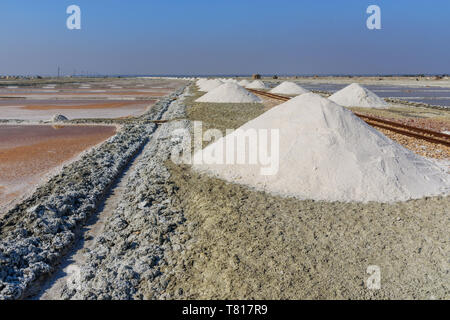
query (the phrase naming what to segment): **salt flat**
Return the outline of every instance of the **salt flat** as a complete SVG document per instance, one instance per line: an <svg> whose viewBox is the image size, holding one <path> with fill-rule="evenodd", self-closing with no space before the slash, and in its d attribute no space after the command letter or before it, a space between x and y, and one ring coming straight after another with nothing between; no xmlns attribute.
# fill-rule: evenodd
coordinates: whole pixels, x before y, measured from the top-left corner
<svg viewBox="0 0 450 320"><path fill-rule="evenodd" d="M55 114L64 114L69 120L77 119L116 118L132 116L138 116L142 114L155 103L156 99L141 100L107 100L103 99L91 100L59 100L55 99L51 100L11 99L7 100L0 100L0 118L8 120L16 119L19 120L42 121L48 120Z"/></svg>
<svg viewBox="0 0 450 320"><path fill-rule="evenodd" d="M76 158L80 153L101 142L115 134L116 126L70 126L24 125L20 126L12 125L0 125L0 208L16 202L31 191L36 186L40 184L41 180L63 164Z"/></svg>
<svg viewBox="0 0 450 320"><path fill-rule="evenodd" d="M177 86L177 82L166 80L118 79L107 80L101 79L96 81L92 80L81 83L64 80L50 84L24 82L13 86L0 86L0 119L13 120L43 121L48 120L55 114L62 114L70 120L76 119L119 118L142 115L146 110L154 104L156 100L172 92Z"/></svg>

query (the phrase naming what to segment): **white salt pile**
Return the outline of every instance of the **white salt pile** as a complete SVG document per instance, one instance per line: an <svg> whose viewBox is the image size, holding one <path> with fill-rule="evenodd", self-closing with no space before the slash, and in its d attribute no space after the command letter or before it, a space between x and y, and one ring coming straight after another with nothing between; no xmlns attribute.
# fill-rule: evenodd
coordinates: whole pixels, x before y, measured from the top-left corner
<svg viewBox="0 0 450 320"><path fill-rule="evenodd" d="M277 94L294 95L298 95L310 92L310 91L303 88L295 83L287 81L286 81L269 91L271 93Z"/></svg>
<svg viewBox="0 0 450 320"><path fill-rule="evenodd" d="M382 202L404 201L410 199L450 192L450 176L430 161L406 149L368 125L348 110L316 94L308 93L296 97L266 112L225 137L216 141L194 155L194 169L233 182L278 195L326 201L361 202L373 201ZM256 130L266 129L265 137L260 134L256 150L250 143L243 150L234 148L232 143L249 136L249 129ZM279 143L272 141L272 129L279 130ZM268 141L268 151L258 145L263 137ZM244 164L236 164L238 156L246 156ZM259 153L257 162L249 163L249 158ZM216 160L205 163L200 161L202 157ZM272 175L267 175L269 167L274 168Z"/></svg>
<svg viewBox="0 0 450 320"><path fill-rule="evenodd" d="M206 92L208 92L218 87L224 83L220 80L216 79L212 79L204 82L199 86L199 91Z"/></svg>
<svg viewBox="0 0 450 320"><path fill-rule="evenodd" d="M205 82L208 80L204 78L202 78L196 81L196 85L199 87Z"/></svg>
<svg viewBox="0 0 450 320"><path fill-rule="evenodd" d="M267 89L267 86L260 80L254 80L254 81L247 85L246 88L255 89Z"/></svg>
<svg viewBox="0 0 450 320"><path fill-rule="evenodd" d="M237 80L228 78L229 79L223 79L222 81L225 83L237 83Z"/></svg>
<svg viewBox="0 0 450 320"><path fill-rule="evenodd" d="M242 87L234 83L225 83L204 95L196 100L196 102L224 103L261 103L262 101L260 98L246 90Z"/></svg>
<svg viewBox="0 0 450 320"><path fill-rule="evenodd" d="M245 79L244 79L240 81L239 80L238 84L244 87L245 87L251 83L251 82Z"/></svg>
<svg viewBox="0 0 450 320"><path fill-rule="evenodd" d="M387 108L389 105L381 98L371 91L367 89L356 83L353 83L338 91L329 97L330 100L334 102L343 106L352 107L377 108Z"/></svg>

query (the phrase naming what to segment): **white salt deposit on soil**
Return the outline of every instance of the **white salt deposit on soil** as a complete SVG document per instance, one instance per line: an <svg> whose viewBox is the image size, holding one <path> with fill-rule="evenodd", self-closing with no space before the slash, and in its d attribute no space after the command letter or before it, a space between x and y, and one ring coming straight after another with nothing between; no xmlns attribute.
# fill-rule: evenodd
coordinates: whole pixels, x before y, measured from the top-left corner
<svg viewBox="0 0 450 320"><path fill-rule="evenodd" d="M218 87L224 83L220 80L216 79L212 79L204 82L199 86L199 91L206 92L208 92Z"/></svg>
<svg viewBox="0 0 450 320"><path fill-rule="evenodd" d="M353 83L331 95L328 99L332 101L343 106L352 107L377 108L381 108L380 109L389 107L388 103L371 91L367 89L356 83Z"/></svg>
<svg viewBox="0 0 450 320"><path fill-rule="evenodd" d="M247 85L246 88L255 89L267 89L268 87L260 80L254 80L254 81Z"/></svg>
<svg viewBox="0 0 450 320"><path fill-rule="evenodd" d="M286 81L269 91L271 93L277 94L294 95L298 95L310 92L309 90L303 88L297 84L292 82Z"/></svg>
<svg viewBox="0 0 450 320"><path fill-rule="evenodd" d="M244 87L248 86L251 82L245 79L240 81L239 80L238 84Z"/></svg>
<svg viewBox="0 0 450 320"><path fill-rule="evenodd" d="M234 83L225 83L204 95L196 100L196 102L224 103L261 103L262 101L259 97L246 90L242 87Z"/></svg>
<svg viewBox="0 0 450 320"><path fill-rule="evenodd" d="M350 202L394 202L441 194L448 194L450 190L450 176L441 168L430 161L404 148L358 118L351 111L313 93L308 93L296 97L287 102L275 107L245 124L238 130L216 141L197 153L194 157L212 156L219 161L212 164L194 163L194 169L233 182L278 195L295 197L301 199ZM271 137L266 134L269 147L268 155L273 154L277 144L279 148L279 170L274 175L262 175L262 168L268 168L269 164L262 165L259 158L257 164L249 164L249 155L260 154L261 150L249 152L249 147L245 147L246 164L224 164L226 159L237 159L236 148L225 147L240 137L245 138L248 129L273 129L279 129L279 144L271 143Z"/></svg>

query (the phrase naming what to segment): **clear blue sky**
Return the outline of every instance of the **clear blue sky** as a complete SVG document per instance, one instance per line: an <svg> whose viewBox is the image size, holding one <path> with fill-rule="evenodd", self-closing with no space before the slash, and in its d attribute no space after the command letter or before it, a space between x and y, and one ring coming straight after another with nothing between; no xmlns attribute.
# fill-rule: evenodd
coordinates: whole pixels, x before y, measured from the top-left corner
<svg viewBox="0 0 450 320"><path fill-rule="evenodd" d="M102 74L249 74L257 72L265 74L363 74L450 73L450 1L387 0L383 1L347 0L183 0L0 0L0 74L55 74L59 64L63 73L87 71ZM82 13L82 30L68 30L66 26L66 7L72 4L80 5ZM382 30L367 30L366 25L366 9L371 3L381 6Z"/></svg>

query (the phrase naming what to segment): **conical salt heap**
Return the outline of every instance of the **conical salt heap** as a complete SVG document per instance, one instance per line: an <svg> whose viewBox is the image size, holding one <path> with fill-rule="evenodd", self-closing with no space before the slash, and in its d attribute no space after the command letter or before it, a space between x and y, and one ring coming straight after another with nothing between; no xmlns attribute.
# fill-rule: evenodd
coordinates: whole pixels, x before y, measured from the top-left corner
<svg viewBox="0 0 450 320"><path fill-rule="evenodd" d="M253 89L267 89L267 86L260 80L254 80L254 81L247 85L246 88Z"/></svg>
<svg viewBox="0 0 450 320"><path fill-rule="evenodd" d="M294 95L298 95L310 92L309 90L305 89L297 84L293 82L286 81L269 91L271 93L277 94Z"/></svg>
<svg viewBox="0 0 450 320"><path fill-rule="evenodd" d="M340 105L350 107L376 108L387 108L389 105L381 98L371 91L367 89L356 83L353 83L338 91L329 97L330 100Z"/></svg>
<svg viewBox="0 0 450 320"><path fill-rule="evenodd" d="M242 80L237 83L241 86L245 87L251 83L251 82L245 79Z"/></svg>
<svg viewBox="0 0 450 320"><path fill-rule="evenodd" d="M206 92L208 92L218 87L224 83L220 80L216 79L211 79L202 83L199 87L199 91Z"/></svg>
<svg viewBox="0 0 450 320"><path fill-rule="evenodd" d="M262 101L261 99L252 93L246 90L242 87L234 83L225 83L197 99L196 102L222 103L261 103Z"/></svg>
<svg viewBox="0 0 450 320"><path fill-rule="evenodd" d="M202 79L199 79L196 81L196 85L199 87L208 80L204 78L200 78Z"/></svg>
<svg viewBox="0 0 450 320"><path fill-rule="evenodd" d="M194 169L223 179L277 195L316 200L352 202L366 202L370 201L385 202L403 201L420 197L449 193L450 187L449 175L430 161L406 149L368 125L348 110L316 94L308 93L296 97L272 109L243 125L240 129L213 143L194 155ZM226 150L226 146L237 137L244 137L247 129L279 129L279 144L270 143L272 135L265 134L269 143L269 155L276 149L274 145L279 145L279 158L279 170L273 175L263 175L261 169L270 167L267 161L264 165L254 164L226 164L226 159L236 159L237 153L235 148ZM197 159L213 155L221 164L205 164ZM247 146L243 152L247 159L261 150L249 152L251 148Z"/></svg>

